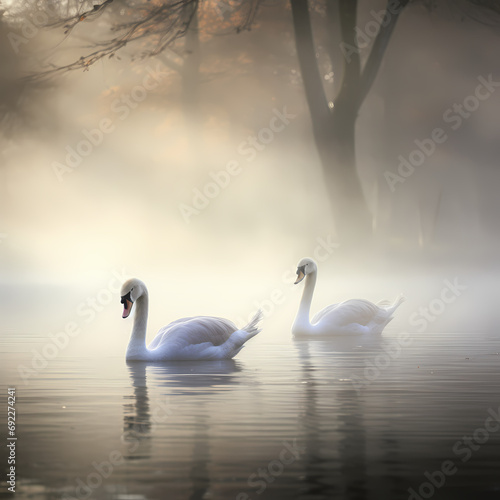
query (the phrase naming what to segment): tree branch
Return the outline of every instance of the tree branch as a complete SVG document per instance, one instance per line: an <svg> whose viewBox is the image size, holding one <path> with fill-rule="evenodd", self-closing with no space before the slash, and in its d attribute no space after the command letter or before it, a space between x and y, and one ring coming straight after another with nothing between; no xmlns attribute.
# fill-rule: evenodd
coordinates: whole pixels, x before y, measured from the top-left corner
<svg viewBox="0 0 500 500"><path fill-rule="evenodd" d="M334 73L334 89L336 89L335 95L340 91L340 87L342 83L342 74L344 62L343 60L344 56L341 50L341 40L339 16L339 0L326 0L326 17L327 29L325 46L329 57L333 73Z"/></svg>
<svg viewBox="0 0 500 500"><path fill-rule="evenodd" d="M384 12L384 16L381 22L380 29L374 41L368 58L364 66L359 84L358 109L360 108L375 80L381 65L386 50L400 14L409 2L409 0L399 0L396 2L393 0L388 0L388 4Z"/></svg>
<svg viewBox="0 0 500 500"><path fill-rule="evenodd" d="M341 45L344 54L342 82L338 98L350 100L357 92L361 70L359 50L356 37L357 15L357 0L340 0L338 5L339 9L341 36ZM349 49L349 55L344 51Z"/></svg>
<svg viewBox="0 0 500 500"><path fill-rule="evenodd" d="M291 0L291 6L297 53L300 69L313 124L321 129L330 115L322 80L318 66L309 11L308 0Z"/></svg>

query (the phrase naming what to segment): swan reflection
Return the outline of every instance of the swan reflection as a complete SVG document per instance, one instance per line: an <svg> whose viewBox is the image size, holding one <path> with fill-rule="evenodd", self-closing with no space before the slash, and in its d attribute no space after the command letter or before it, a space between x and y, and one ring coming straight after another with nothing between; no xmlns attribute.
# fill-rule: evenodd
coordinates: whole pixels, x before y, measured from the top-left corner
<svg viewBox="0 0 500 500"><path fill-rule="evenodd" d="M218 361L205 361L163 363L135 362L127 363L131 382L132 394L125 397L127 402L123 406L124 410L122 439L125 449L124 458L131 460L150 458L152 445L151 437L154 433L154 426L164 425L175 416L174 427L178 425L177 419L187 410L187 404L193 405L192 396L196 397L197 409L194 426L196 448L206 436L208 411L203 411L205 403L218 392L238 382L238 373L242 371L241 363L231 360L222 360ZM204 455L198 450L194 455L198 457ZM149 390L154 390L154 397L150 397Z"/></svg>
<svg viewBox="0 0 500 500"><path fill-rule="evenodd" d="M338 338L320 341L295 341L302 372L302 379L304 410L299 418L305 442L304 479L309 494L331 496L341 493L350 498L363 498L365 487L360 478L364 478L367 465L366 450L366 433L363 406L363 402L351 384L344 380L349 372L351 363L344 353L349 348L344 339ZM328 481L317 472L320 470L328 470ZM325 422L325 414L331 414L330 422ZM325 370L325 364L331 365L331 370Z"/></svg>
<svg viewBox="0 0 500 500"><path fill-rule="evenodd" d="M212 398L238 384L242 364L233 360L222 360L218 361L192 361L164 363L138 362L128 363L132 392L125 398L122 441L125 449L123 453L125 460L144 461L143 465L152 475L147 485L148 495L164 495L165 478L172 476L172 482L181 477L188 478L190 491L186 498L197 500L210 496L211 480L209 465L212 461L212 442L210 438L210 430L213 424L213 408L209 403Z"/></svg>
<svg viewBox="0 0 500 500"><path fill-rule="evenodd" d="M302 372L302 386L304 406L299 419L304 437L305 453L304 478L309 494L320 494L330 498L339 494L344 498L368 498L368 492L372 490L380 490L381 486L369 473L372 466L374 449L381 454L393 455L400 452L399 444L390 438L390 431L374 428L370 419L370 410L372 402L370 395L358 390L356 382L362 378L366 363L385 352L394 341L376 334L367 343L353 347L343 338L313 341L296 340L294 344L296 348ZM397 489L397 483L390 482L383 487L387 489L387 497L391 497L391 489ZM328 480L318 474L318 470L328 470ZM325 415L331 415L329 419L325 420Z"/></svg>

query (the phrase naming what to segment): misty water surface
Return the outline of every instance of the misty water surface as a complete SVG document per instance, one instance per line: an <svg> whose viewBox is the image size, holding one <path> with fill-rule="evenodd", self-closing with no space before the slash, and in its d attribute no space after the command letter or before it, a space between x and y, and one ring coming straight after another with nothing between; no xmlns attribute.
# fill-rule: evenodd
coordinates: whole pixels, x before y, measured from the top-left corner
<svg viewBox="0 0 500 500"><path fill-rule="evenodd" d="M498 477L500 432L484 432L487 417L499 414L500 344L492 319L483 314L484 299L493 289L488 278L473 273L460 279L469 286L424 332L408 321L419 305L439 296L443 286L437 275L426 296L421 289L405 304L380 338L313 341L293 341L290 337L290 322L299 297L294 295L264 321L264 330L233 360L216 362L126 363L123 355L132 323L121 320L119 303L109 304L110 322L104 314L84 330L80 353L69 356L62 353L23 382L18 366L30 367L33 349L40 351L47 339L35 339L28 331L12 330L3 336L3 349L10 352L1 369L3 382L17 388L18 475L17 498L39 500L64 498L139 499L347 499L410 498L409 487L427 494L433 487L435 499L499 498L500 484ZM423 484L449 460L454 470L440 488ZM325 304L334 291L333 282L324 280L313 306ZM110 355L106 342L100 353L98 339L114 332L121 341L113 347L121 354ZM373 281L367 288L370 297L380 295ZM477 310L475 330L469 329L474 324L472 310ZM429 275L420 281L430 283Z"/></svg>

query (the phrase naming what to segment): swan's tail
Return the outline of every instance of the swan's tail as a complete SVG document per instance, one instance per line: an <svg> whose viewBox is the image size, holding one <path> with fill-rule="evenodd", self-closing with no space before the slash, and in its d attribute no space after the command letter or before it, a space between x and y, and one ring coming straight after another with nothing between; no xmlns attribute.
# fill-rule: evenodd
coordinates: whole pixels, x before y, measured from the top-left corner
<svg viewBox="0 0 500 500"><path fill-rule="evenodd" d="M395 311L406 299L403 294L400 294L393 303L387 300L378 301L377 305L381 310L374 320L368 325L371 330L375 333L381 333L387 325L393 319L392 315Z"/></svg>
<svg viewBox="0 0 500 500"><path fill-rule="evenodd" d="M383 301L383 303L379 303L380 307L385 307L389 315L391 316L396 310L406 299L406 297L401 293L392 304L388 301Z"/></svg>
<svg viewBox="0 0 500 500"><path fill-rule="evenodd" d="M262 319L263 315L262 310L259 309L254 316L247 325L240 329L243 331L247 333L248 335L245 341L248 340L258 334L261 330L258 326L258 324Z"/></svg>
<svg viewBox="0 0 500 500"><path fill-rule="evenodd" d="M262 311L258 310L257 312L247 325L231 334L231 335L224 345L228 351L229 356L226 358L231 358L235 356L244 346L245 342L246 342L253 337L258 334L261 330L258 326L258 324L262 318Z"/></svg>

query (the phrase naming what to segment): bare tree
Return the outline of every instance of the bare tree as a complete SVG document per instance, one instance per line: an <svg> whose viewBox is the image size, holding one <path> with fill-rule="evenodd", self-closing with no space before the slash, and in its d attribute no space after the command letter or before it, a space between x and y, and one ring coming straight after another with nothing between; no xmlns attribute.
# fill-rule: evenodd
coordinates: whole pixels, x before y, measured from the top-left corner
<svg viewBox="0 0 500 500"><path fill-rule="evenodd" d="M356 242L369 236L371 231L371 219L356 170L355 147L355 125L359 110L374 81L381 64L387 46L402 9L406 6L409 0L401 0L391 7L387 7L380 21L380 28L374 40L368 57L363 67L361 66L360 53L357 36L357 0L327 0L325 21L330 31L340 30L341 44L332 43L332 38L328 46L329 55L333 65L340 60L344 64L341 72L334 66L334 74L341 73L342 82L337 96L330 103L326 97L323 80L318 67L311 23L308 0L291 0L297 52L313 126L313 134L326 179L339 236L344 240Z"/></svg>
<svg viewBox="0 0 500 500"><path fill-rule="evenodd" d="M337 95L328 101L318 63L310 13L310 3L314 0L290 0L297 53L306 97L311 117L314 138L328 188L338 235L345 242L356 243L369 239L372 231L372 218L365 199L357 170L355 152L355 126L360 109L376 78L400 15L411 0L388 0L385 9L379 14L377 34L365 34L368 38L363 65L360 54L359 34L363 27L358 26L358 0L325 0L325 14L323 20L330 35L327 41L327 51L337 80L341 81ZM113 57L127 46L134 46L134 57L145 58L170 50L182 39L181 64L170 58L164 58L164 62L183 77L183 106L186 118L199 145L198 95L199 71L201 60L199 32L221 33L235 32L250 29L257 15L260 0L173 0L161 1L127 0L118 3L108 0L94 5L87 0L66 0L66 2L30 2L25 4L30 8L45 8L58 9L52 27L62 29L68 37L77 27L99 16L109 14L111 30L115 35L102 41L95 41L93 49L75 61L59 67L51 67L31 77L44 78L76 69L85 69L105 57ZM460 0L452 5L461 14L485 23L500 16L500 9L494 0ZM430 11L437 5L436 0L412 0L425 5Z"/></svg>
<svg viewBox="0 0 500 500"><path fill-rule="evenodd" d="M170 48L181 39L190 46L188 51L192 52L198 44L193 42L193 38L200 29L221 33L229 31L239 32L251 27L257 11L258 0L247 0L224 8L224 15L219 14L221 2L214 0L169 0L165 1L129 0L118 2L106 0L99 4L94 4L88 0L67 0L63 2L44 2L39 0L14 3L11 8L13 15L19 18L39 9L52 19L45 27L63 30L66 36L71 36L77 27L82 27L101 16L108 16L110 33L115 34L102 40L93 39L94 50L88 51L77 60L65 65L43 69L33 74L30 78L45 78L72 70L87 69L101 59L115 57L119 51L131 46L134 53L133 59L143 59L157 55ZM181 69L172 62L171 67L176 70Z"/></svg>

